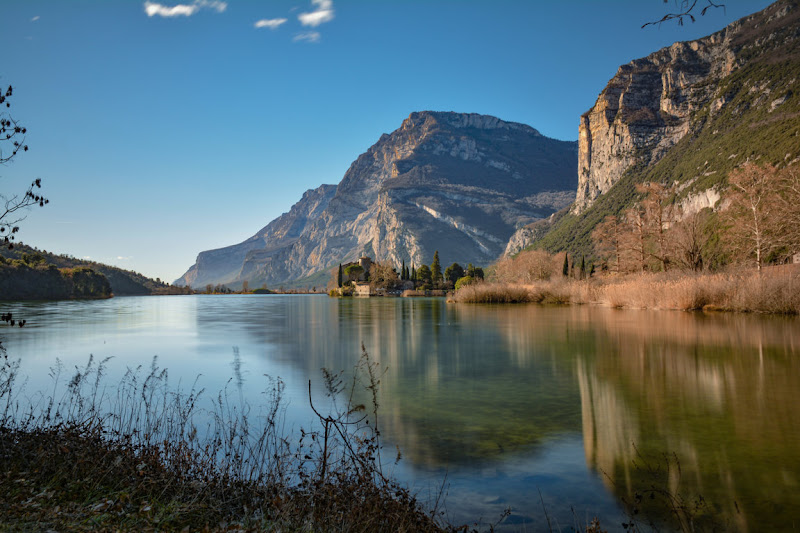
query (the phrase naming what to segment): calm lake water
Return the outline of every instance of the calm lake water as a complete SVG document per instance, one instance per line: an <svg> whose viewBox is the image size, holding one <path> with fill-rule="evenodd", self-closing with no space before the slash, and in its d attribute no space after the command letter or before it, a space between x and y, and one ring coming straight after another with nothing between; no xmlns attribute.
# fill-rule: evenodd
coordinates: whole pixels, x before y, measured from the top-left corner
<svg viewBox="0 0 800 533"><path fill-rule="evenodd" d="M21 358L29 392L49 388L48 368L59 358L67 369L86 364L89 355L109 358L109 382L122 375L127 367L149 366L154 356L170 373L170 382L190 386L196 377L207 391L220 391L233 376L234 347L238 351L245 379L244 394L252 405L262 401L267 374L286 381L287 432L311 425L307 388L311 378L315 404L324 402L320 369L349 370L358 362L362 344L386 372L381 381L380 398L384 443L392 459L398 445L404 457L391 471L427 499L446 477L448 514L455 523L494 522L506 508L512 508L504 529L530 531L552 529L566 531L597 516L608 530L621 530L624 504L652 487L685 497L688 506L701 494L706 503L696 514L699 520L713 520L727 530L756 531L800 528L800 320L792 318L672 312L624 311L592 307L493 306L449 304L440 299L331 299L325 296L184 296L116 298L103 301L2 304L4 309L29 319L26 328L2 328L9 355ZM663 500L644 497L640 517L664 514Z"/></svg>

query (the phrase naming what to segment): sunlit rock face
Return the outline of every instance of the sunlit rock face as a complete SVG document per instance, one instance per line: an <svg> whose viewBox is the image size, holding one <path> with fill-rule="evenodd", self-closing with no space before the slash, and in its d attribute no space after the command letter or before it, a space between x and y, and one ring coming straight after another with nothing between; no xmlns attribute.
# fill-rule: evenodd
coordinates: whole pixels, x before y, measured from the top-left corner
<svg viewBox="0 0 800 533"><path fill-rule="evenodd" d="M692 114L707 107L712 115L721 112L732 98L732 94L718 94L720 86L750 64L765 57L780 61L781 49L788 50L788 42L797 41L798 2L786 0L775 3L763 11L739 20L718 32L696 41L680 42L622 66L600 94L594 106L581 117L579 131L578 187L572 212L578 214L587 209L597 197L607 192L633 164L650 165L660 160L668 150L702 123L691 122Z"/></svg>
<svg viewBox="0 0 800 533"><path fill-rule="evenodd" d="M336 190L336 185L323 185L318 188L306 191L300 200L287 212L272 221L253 236L241 243L223 248L201 252L198 256L196 262L176 283L199 288L207 284L228 283L238 279L244 263L250 252L284 248L297 241L310 222L318 218L328 205Z"/></svg>
<svg viewBox="0 0 800 533"><path fill-rule="evenodd" d="M324 186L307 194L290 212L277 219L252 238L235 246L201 253L195 265L178 282L199 286L211 283L264 282L271 285L301 279L366 254L377 260L418 265L430 263L437 249L443 263L486 265L501 255L515 229L547 216L568 205L576 185L577 143L549 139L530 126L483 115L425 111L412 113L395 132L385 134L352 164L337 187ZM276 229L290 225L293 231Z"/></svg>

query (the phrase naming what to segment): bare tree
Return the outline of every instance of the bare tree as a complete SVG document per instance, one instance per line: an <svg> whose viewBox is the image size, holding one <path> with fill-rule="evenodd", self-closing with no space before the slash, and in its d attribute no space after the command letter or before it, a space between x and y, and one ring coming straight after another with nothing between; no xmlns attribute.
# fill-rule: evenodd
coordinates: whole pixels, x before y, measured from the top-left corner
<svg viewBox="0 0 800 533"><path fill-rule="evenodd" d="M777 169L771 165L760 167L753 163L748 162L731 173L728 178L730 186L728 197L730 204L724 214L729 226L728 231L730 245L736 255L743 259L752 258L759 272L768 254L779 247L783 233L784 221L780 213L779 181Z"/></svg>
<svg viewBox="0 0 800 533"><path fill-rule="evenodd" d="M674 187L668 188L659 183L647 183L636 187L638 192L647 193L641 203L645 217L646 233L645 239L651 240L652 244L648 248L648 255L660 263L664 272L669 268L671 251L669 245L668 232L670 227L674 222L674 203L670 200L674 193Z"/></svg>
<svg viewBox="0 0 800 533"><path fill-rule="evenodd" d="M39 195L36 191L41 188L41 179L36 179L21 196L16 194L10 196L0 193L0 201L2 205L0 209L0 243L13 250L13 242L19 229L18 223L25 218L23 213L27 208L37 205L42 207L50 201ZM11 99L13 95L13 89L10 85L5 92L0 94L0 105L4 105L4 110L0 115L0 164L6 164L16 157L20 151L24 152L28 151L28 145L24 142L27 129L11 116L7 110L11 107Z"/></svg>
<svg viewBox="0 0 800 533"><path fill-rule="evenodd" d="M8 196L0 192L0 245L13 249L16 236L20 229L18 225L25 217L23 213L27 208L38 205L42 207L50 201L36 193L41 187L41 180L37 178L22 195L16 194ZM5 92L0 92L0 105L3 110L0 114L0 165L4 165L16 157L20 152L28 152L28 145L24 142L28 130L9 114L14 89L9 85ZM0 322L12 325L24 325L25 321L16 319L9 313L0 313Z"/></svg>
<svg viewBox="0 0 800 533"><path fill-rule="evenodd" d="M509 258L499 261L495 266L495 276L500 281L510 283L520 283L529 284L539 280L546 280L550 278L557 269L554 258L547 252L543 250L528 250L520 253L514 258Z"/></svg>
<svg viewBox="0 0 800 533"><path fill-rule="evenodd" d="M641 204L638 204L626 210L623 218L625 231L621 233L621 237L620 241L621 245L623 262L627 265L630 265L627 270L644 272L647 264L649 230L645 211Z"/></svg>
<svg viewBox="0 0 800 533"><path fill-rule="evenodd" d="M393 289L398 285L399 281L398 274L392 265L388 262L374 262L370 268L370 283L371 287L376 289L380 288L388 290Z"/></svg>
<svg viewBox="0 0 800 533"><path fill-rule="evenodd" d="M609 269L613 272L621 272L622 239L623 227L618 217L613 215L608 215L601 223L596 226L592 234L592 238L594 242L595 253L606 261Z"/></svg>
<svg viewBox="0 0 800 533"><path fill-rule="evenodd" d="M677 20L679 25L684 25L684 19L688 18L692 22L696 22L695 15L699 2L702 7L699 14L703 17L710 8L720 8L725 9L725 5L709 0L705 0L701 2L698 0L675 0L675 3L677 11L665 14L660 20L648 22L642 25L642 28L651 25L660 25L661 23L673 20ZM668 0L663 0L664 4L668 3Z"/></svg>
<svg viewBox="0 0 800 533"><path fill-rule="evenodd" d="M698 272L704 269L703 250L708 242L709 236L705 229L707 215L701 211L687 214L675 221L670 229L670 241L672 249L672 254L679 266L684 269Z"/></svg>
<svg viewBox="0 0 800 533"><path fill-rule="evenodd" d="M800 253L800 167L796 166L791 166L783 169L779 172L778 177L780 190L779 205L780 216L783 221L783 227L784 231L782 237L783 242L790 254Z"/></svg>

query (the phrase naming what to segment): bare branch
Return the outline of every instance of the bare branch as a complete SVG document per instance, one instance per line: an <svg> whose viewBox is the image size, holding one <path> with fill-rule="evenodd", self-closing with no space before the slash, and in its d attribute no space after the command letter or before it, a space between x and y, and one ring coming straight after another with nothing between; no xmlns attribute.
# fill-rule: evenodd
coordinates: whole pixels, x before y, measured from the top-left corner
<svg viewBox="0 0 800 533"><path fill-rule="evenodd" d="M667 13L660 20L647 22L640 27L643 28L653 25L660 25L665 22L677 19L678 25L682 26L685 18L688 18L693 24L696 20L693 14L699 0L675 0L676 7L679 11L672 13ZM725 12L725 4L716 3L712 0L704 0L705 5L699 13L703 17L710 8L722 8ZM664 0L665 4L669 0Z"/></svg>

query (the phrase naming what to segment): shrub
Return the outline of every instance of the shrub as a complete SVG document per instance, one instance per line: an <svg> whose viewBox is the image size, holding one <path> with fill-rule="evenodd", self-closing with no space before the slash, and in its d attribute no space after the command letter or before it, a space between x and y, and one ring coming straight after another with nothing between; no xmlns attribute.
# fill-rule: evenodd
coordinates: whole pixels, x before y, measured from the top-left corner
<svg viewBox="0 0 800 533"><path fill-rule="evenodd" d="M455 284L455 290L457 291L462 288L474 284L477 280L470 276L465 276L458 279Z"/></svg>

